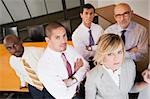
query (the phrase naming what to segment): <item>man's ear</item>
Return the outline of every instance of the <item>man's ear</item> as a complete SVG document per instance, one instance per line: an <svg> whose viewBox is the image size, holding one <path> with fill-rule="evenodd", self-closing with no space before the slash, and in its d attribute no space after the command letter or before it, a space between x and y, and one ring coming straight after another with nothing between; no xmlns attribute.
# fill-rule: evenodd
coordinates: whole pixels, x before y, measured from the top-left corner
<svg viewBox="0 0 150 99"><path fill-rule="evenodd" d="M115 20L116 21L115 13L113 16Z"/></svg>
<svg viewBox="0 0 150 99"><path fill-rule="evenodd" d="M49 38L47 37L45 37L45 41L48 43L49 42Z"/></svg>
<svg viewBox="0 0 150 99"><path fill-rule="evenodd" d="M18 38L19 41L22 45L23 41L19 36Z"/></svg>
<svg viewBox="0 0 150 99"><path fill-rule="evenodd" d="M132 9L131 13L131 17L133 17L133 13L134 14Z"/></svg>
<svg viewBox="0 0 150 99"><path fill-rule="evenodd" d="M80 14L81 19L83 14L81 13L80 13Z"/></svg>

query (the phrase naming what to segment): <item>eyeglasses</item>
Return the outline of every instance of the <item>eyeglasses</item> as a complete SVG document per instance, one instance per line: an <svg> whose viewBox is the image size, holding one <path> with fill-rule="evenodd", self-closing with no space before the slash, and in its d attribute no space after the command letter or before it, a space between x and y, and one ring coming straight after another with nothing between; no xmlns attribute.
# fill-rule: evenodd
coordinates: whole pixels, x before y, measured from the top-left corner
<svg viewBox="0 0 150 99"><path fill-rule="evenodd" d="M121 18L122 16L127 17L129 16L130 12L131 11L127 11L122 14L117 14L116 13L115 18Z"/></svg>

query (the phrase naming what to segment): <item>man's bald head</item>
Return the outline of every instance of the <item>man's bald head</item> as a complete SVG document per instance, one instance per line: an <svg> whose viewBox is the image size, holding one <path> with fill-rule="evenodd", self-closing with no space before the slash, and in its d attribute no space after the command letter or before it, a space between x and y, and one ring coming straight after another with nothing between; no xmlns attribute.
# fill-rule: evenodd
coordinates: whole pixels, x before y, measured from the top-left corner
<svg viewBox="0 0 150 99"><path fill-rule="evenodd" d="M21 39L15 35L8 35L4 38L3 43L6 48L10 53L11 54L16 56L17 57L21 57L22 56L24 51L24 47L23 47Z"/></svg>
<svg viewBox="0 0 150 99"><path fill-rule="evenodd" d="M6 36L5 37L3 41L4 46L6 43L17 41L20 39L15 35L8 35Z"/></svg>
<svg viewBox="0 0 150 99"><path fill-rule="evenodd" d="M132 11L130 6L126 3L118 3L120 4L116 4L114 10L114 14L119 10L124 8L125 9L129 10L127 11Z"/></svg>
<svg viewBox="0 0 150 99"><path fill-rule="evenodd" d="M122 29L126 29L129 25L130 24L133 12L128 4L124 3L120 3L116 5L114 9L114 17L117 23Z"/></svg>

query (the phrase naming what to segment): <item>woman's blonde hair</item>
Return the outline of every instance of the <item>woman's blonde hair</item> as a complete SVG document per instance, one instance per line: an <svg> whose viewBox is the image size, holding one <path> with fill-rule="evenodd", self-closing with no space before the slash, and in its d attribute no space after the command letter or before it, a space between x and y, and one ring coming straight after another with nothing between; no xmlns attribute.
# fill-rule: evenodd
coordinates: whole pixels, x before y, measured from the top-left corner
<svg viewBox="0 0 150 99"><path fill-rule="evenodd" d="M119 36L115 34L106 34L102 35L99 39L97 48L96 53L93 60L94 60L95 65L99 64L103 64L103 60L105 55L109 53L114 51L115 50L121 45L122 46L123 54L123 59L124 61L124 57L125 51L124 44L120 36Z"/></svg>

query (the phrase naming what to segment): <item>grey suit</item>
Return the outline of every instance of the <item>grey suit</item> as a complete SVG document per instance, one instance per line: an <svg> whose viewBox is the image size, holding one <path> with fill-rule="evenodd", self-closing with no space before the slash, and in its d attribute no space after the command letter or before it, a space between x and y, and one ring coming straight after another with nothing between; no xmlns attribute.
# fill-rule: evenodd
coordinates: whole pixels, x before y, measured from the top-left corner
<svg viewBox="0 0 150 99"><path fill-rule="evenodd" d="M150 83L148 86L139 93L138 99L150 99ZM150 62L148 68L150 69Z"/></svg>
<svg viewBox="0 0 150 99"><path fill-rule="evenodd" d="M138 99L150 99L150 85L147 87L139 93Z"/></svg>
<svg viewBox="0 0 150 99"><path fill-rule="evenodd" d="M128 93L131 89L134 83L136 73L135 72L135 65L133 61L129 59L125 59L125 60L121 67L120 82L120 87L117 86L108 73L101 65L98 65L89 72L88 71L87 78L85 85L85 94L86 99L128 99Z"/></svg>

